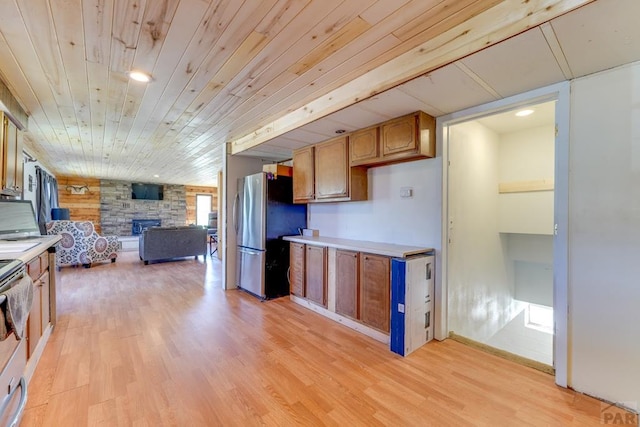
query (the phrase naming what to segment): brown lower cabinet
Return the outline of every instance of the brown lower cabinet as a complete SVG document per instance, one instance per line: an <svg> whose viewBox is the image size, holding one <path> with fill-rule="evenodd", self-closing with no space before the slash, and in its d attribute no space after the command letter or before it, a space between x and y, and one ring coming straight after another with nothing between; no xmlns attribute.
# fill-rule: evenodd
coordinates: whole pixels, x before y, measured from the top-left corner
<svg viewBox="0 0 640 427"><path fill-rule="evenodd" d="M290 293L297 296L304 297L305 262L305 244L290 242L290 272L289 276L290 284Z"/></svg>
<svg viewBox="0 0 640 427"><path fill-rule="evenodd" d="M305 264L305 297L309 300L325 307L327 306L327 286L326 273L327 255L325 247L310 245L306 245Z"/></svg>
<svg viewBox="0 0 640 427"><path fill-rule="evenodd" d="M359 317L358 307L359 303L358 299L359 291L359 270L360 254L357 252L337 249L336 252L336 313L355 319Z"/></svg>
<svg viewBox="0 0 640 427"><path fill-rule="evenodd" d="M389 332L390 328L390 261L389 257L370 254L362 254L360 265L360 287L359 285L360 320L364 323L383 332Z"/></svg>

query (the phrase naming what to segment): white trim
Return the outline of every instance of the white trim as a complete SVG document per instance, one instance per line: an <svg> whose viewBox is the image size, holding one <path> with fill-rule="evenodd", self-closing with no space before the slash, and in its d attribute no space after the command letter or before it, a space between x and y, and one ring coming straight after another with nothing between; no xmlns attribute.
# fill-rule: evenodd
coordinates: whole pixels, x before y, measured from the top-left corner
<svg viewBox="0 0 640 427"><path fill-rule="evenodd" d="M570 100L570 82L566 81L517 95L436 118L436 132L442 143L441 151L443 160L442 179L442 252L440 275L442 279L435 291L436 311L436 323L435 338L441 340L448 336L447 289L448 251L448 151L449 138L448 129L450 125L468 121L500 112L518 109L524 106L549 101L556 100L556 121L558 128L555 147L555 173L554 216L555 222L558 226L558 232L554 240L554 319L555 323L554 346L555 383L565 388L568 383L568 260L568 199L569 163L569 122Z"/></svg>
<svg viewBox="0 0 640 427"><path fill-rule="evenodd" d="M332 320L342 324L348 327L372 338L380 342L388 345L390 342L390 337L389 335L367 326L359 322L329 310L305 299L294 295L290 295L290 300L295 303L300 305L317 313Z"/></svg>

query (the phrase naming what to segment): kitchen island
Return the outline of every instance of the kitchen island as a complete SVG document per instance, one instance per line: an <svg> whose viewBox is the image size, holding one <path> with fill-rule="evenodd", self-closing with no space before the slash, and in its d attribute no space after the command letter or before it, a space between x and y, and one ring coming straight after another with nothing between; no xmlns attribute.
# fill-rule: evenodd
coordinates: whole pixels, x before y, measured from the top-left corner
<svg viewBox="0 0 640 427"><path fill-rule="evenodd" d="M310 236L286 236L282 238L290 243L290 297L292 301L354 329L384 343L390 343L391 321L392 309L391 305L392 265L393 260L423 259L428 261L431 269L434 249L430 248L328 237ZM431 279L430 288L425 287L425 293L432 302L433 283Z"/></svg>

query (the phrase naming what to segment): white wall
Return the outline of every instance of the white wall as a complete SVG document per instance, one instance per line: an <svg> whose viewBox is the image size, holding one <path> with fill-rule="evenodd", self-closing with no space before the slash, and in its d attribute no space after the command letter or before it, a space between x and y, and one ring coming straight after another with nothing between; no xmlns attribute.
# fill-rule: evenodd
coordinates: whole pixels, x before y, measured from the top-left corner
<svg viewBox="0 0 640 427"><path fill-rule="evenodd" d="M553 123L548 125L500 135L499 182L505 183L554 179L555 140L554 131L555 127ZM522 193L505 193L499 195L499 223L501 232L516 233L545 234L549 235L553 234L554 191L541 191Z"/></svg>
<svg viewBox="0 0 640 427"><path fill-rule="evenodd" d="M629 407L640 404L640 168L640 62L572 81L571 90L569 213L569 285L570 325L570 385L577 390L616 402L626 402Z"/></svg>
<svg viewBox="0 0 640 427"><path fill-rule="evenodd" d="M223 165L223 183L217 184L220 186L224 185L222 205L223 214L222 218L224 230L223 236L224 236L221 246L222 256L222 281L225 289L236 289L236 235L233 220L233 206L237 193L237 180L245 176L262 171L262 166L264 163L261 159L239 156L227 155Z"/></svg>
<svg viewBox="0 0 640 427"><path fill-rule="evenodd" d="M451 241L448 248L449 263L448 276L448 330L483 343L510 321L517 313L517 305L513 301L513 287L509 279L511 274L506 258L506 238L498 232L498 178L500 146L500 138L496 133L477 122L467 122L449 127L449 237Z"/></svg>
<svg viewBox="0 0 640 427"><path fill-rule="evenodd" d="M335 237L437 248L441 246L440 225L442 192L441 188L442 176L442 166L441 157L392 165L370 168L368 172L368 200L363 202L313 203L308 205L309 218L308 227L318 229L321 236ZM400 198L401 187L411 187L413 191L413 198Z"/></svg>

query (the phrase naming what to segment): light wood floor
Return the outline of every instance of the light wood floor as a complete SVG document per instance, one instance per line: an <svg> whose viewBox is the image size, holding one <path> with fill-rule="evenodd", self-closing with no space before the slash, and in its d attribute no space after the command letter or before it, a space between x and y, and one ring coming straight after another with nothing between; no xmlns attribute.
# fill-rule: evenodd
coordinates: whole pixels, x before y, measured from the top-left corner
<svg viewBox="0 0 640 427"><path fill-rule="evenodd" d="M339 425L343 426L418 425L600 425L601 402L555 386L552 377L451 341L430 343L405 359L393 354L384 345L296 305L284 298L263 302L241 292L221 290L219 261L186 260L143 266L135 252L123 252L115 264L99 264L89 269L64 268L60 274L58 307L59 321L29 387L29 399L22 426L128 426Z"/></svg>

